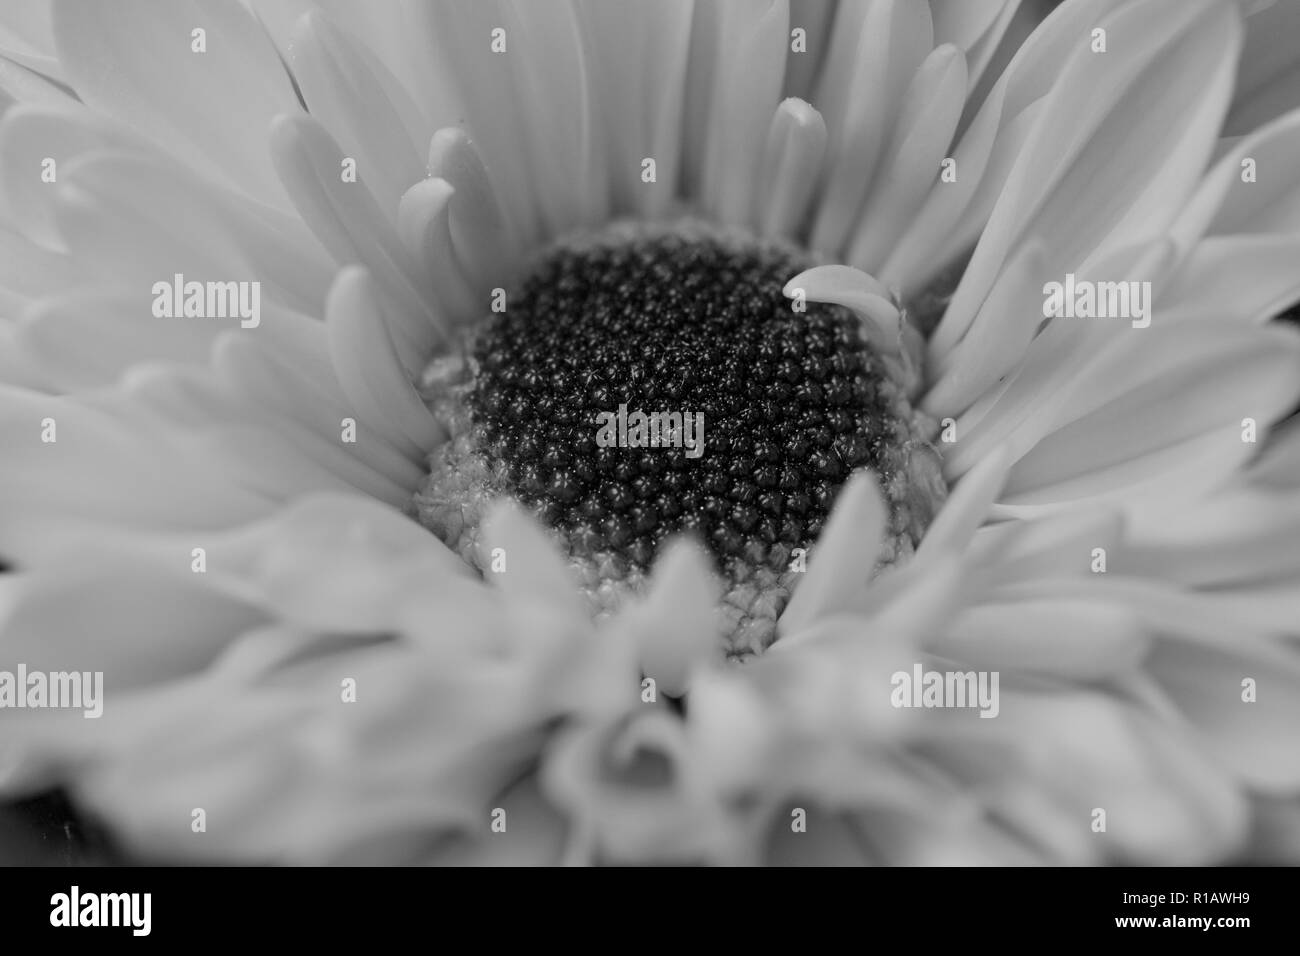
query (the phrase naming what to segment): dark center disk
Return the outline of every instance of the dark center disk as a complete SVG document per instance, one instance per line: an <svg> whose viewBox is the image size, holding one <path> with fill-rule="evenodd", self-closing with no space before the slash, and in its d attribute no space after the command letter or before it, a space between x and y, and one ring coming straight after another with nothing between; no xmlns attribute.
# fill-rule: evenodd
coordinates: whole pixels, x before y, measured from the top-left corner
<svg viewBox="0 0 1300 956"><path fill-rule="evenodd" d="M485 438L487 455L503 466L510 492L565 535L575 555L613 552L636 568L648 568L665 538L690 532L711 551L723 572L734 577L734 561L780 569L794 547L809 547L827 520L839 487L854 468L873 467L888 481L886 454L895 426L883 388L884 372L858 330L857 319L844 309L810 303L799 313L781 292L787 280L812 264L783 246L667 235L587 248L559 248L535 270L505 312L492 317L474 343L477 372L468 400L469 413ZM621 405L628 411L703 414L703 454L690 458L686 447L601 447L597 440L601 413L617 414Z"/></svg>

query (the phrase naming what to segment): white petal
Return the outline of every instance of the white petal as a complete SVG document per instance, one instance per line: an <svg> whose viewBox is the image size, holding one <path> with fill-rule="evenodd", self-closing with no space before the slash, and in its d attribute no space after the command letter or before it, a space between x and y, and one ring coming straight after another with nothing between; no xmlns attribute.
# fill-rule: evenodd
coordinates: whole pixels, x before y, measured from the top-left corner
<svg viewBox="0 0 1300 956"><path fill-rule="evenodd" d="M883 279L907 296L920 291L975 245L999 196L1002 187L1042 111L1043 99L1029 101L1022 111L1007 118L999 127L1000 114L980 112L976 122L961 138L952 155L956 179L932 189L904 232L898 239L879 272Z"/></svg>
<svg viewBox="0 0 1300 956"><path fill-rule="evenodd" d="M1274 430L1267 445L1257 461L1251 464L1250 481L1269 488L1291 490L1300 485L1300 419L1293 417Z"/></svg>
<svg viewBox="0 0 1300 956"><path fill-rule="evenodd" d="M1094 862L1163 862L1186 865L1207 864L1230 854L1245 836L1248 825L1248 804L1238 788L1200 748L1198 738L1104 694L1066 692L1018 693L1003 685L999 718L952 723L950 747L959 752L987 754L1009 748L1016 758L1009 768L983 767L978 759L964 762L963 770L980 774L966 786L979 788L1005 821L1059 852ZM1087 827L1093 807L1108 811L1104 845Z"/></svg>
<svg viewBox="0 0 1300 956"><path fill-rule="evenodd" d="M542 234L539 203L535 192L532 165L547 159L535 156L536 146L526 141L525 111L516 94L514 72L511 62L521 44L528 42L522 34L508 30L507 4L500 0L483 0L468 5L452 0L438 0L409 8L417 23L412 29L437 50L440 63L465 106L457 115L465 122L474 141L478 144L507 213L524 245L536 241ZM505 29L506 54L492 52L493 29ZM569 104L551 104L551 110L566 109ZM439 126L451 125L446 119Z"/></svg>
<svg viewBox="0 0 1300 956"><path fill-rule="evenodd" d="M284 346L265 337L223 336L213 345L212 366L249 407L278 411L295 421L336 441L340 437L344 419L355 416L356 409L339 383L329 352L328 331L325 324L313 320L312 327L293 337ZM402 486L417 482L424 471L404 458L397 447L373 429L361 428L356 434L355 452Z"/></svg>
<svg viewBox="0 0 1300 956"><path fill-rule="evenodd" d="M1247 9L1246 38L1236 83L1232 110L1225 123L1225 135L1239 135L1247 133L1283 112L1293 109L1300 100L1300 61L1293 39L1300 30L1300 11L1295 4L1283 1L1257 4Z"/></svg>
<svg viewBox="0 0 1300 956"><path fill-rule="evenodd" d="M1177 242L1181 258L1208 232L1231 234L1269 229L1287 233L1296 221L1295 183L1287 173L1300 158L1300 110L1293 110L1251 134L1232 142L1231 147L1206 174L1169 230L1170 237ZM1243 182L1243 159L1255 160L1255 182Z"/></svg>
<svg viewBox="0 0 1300 956"><path fill-rule="evenodd" d="M431 288L441 307L441 311L452 322L465 323L481 316L486 297L479 299L455 252L450 223L450 205L455 190L447 181L437 178L426 178L414 185L400 199L397 220L398 231L411 254L416 260L424 262L432 280Z"/></svg>
<svg viewBox="0 0 1300 956"><path fill-rule="evenodd" d="M270 521L213 543L208 549L212 569L247 579L247 587L281 619L320 633L383 633L398 627L405 594L448 595L472 583L472 571L431 534L395 509L354 496L316 495L290 507Z"/></svg>
<svg viewBox="0 0 1300 956"><path fill-rule="evenodd" d="M946 552L961 553L969 544L978 528L985 522L992 504L1004 485L1012 459L1009 449L1004 446L993 451L971 469L957 484L928 529L916 552L916 561L939 557Z"/></svg>
<svg viewBox="0 0 1300 956"><path fill-rule="evenodd" d="M826 148L827 132L822 116L803 100L787 99L781 103L773 117L764 148L758 189L754 196L755 207L751 217L763 234L769 236L792 236L802 223L815 188Z"/></svg>
<svg viewBox="0 0 1300 956"><path fill-rule="evenodd" d="M1295 588L1291 581L1247 587L1239 585L1219 590L1188 590L1148 580L1116 576L1107 578L1102 598L1126 601L1143 616L1149 630L1177 640L1222 650L1242 649L1258 655L1277 645L1277 639L1294 631ZM1095 579L1079 586L1086 597L1104 585ZM1060 583L1056 587L1061 594L1071 593Z"/></svg>
<svg viewBox="0 0 1300 956"><path fill-rule="evenodd" d="M871 5L863 19L851 75L845 86L831 93L822 107L830 135L825 186L810 237L810 247L829 253L837 252L850 235L870 186L884 145L892 137L897 114L905 89L934 44L929 5L887 0L878 0ZM842 82L832 71L834 59L828 63L822 88Z"/></svg>
<svg viewBox="0 0 1300 956"><path fill-rule="evenodd" d="M175 678L207 665L234 636L266 620L262 612L233 600L206 585L203 575L191 573L189 548L177 548L172 565L158 566L156 558L140 560L133 554L128 540L110 552L91 548L67 552L42 574L30 577L16 596L2 630L5 660L24 662L31 671L102 671L104 675L104 709L113 709L116 696L143 685Z"/></svg>
<svg viewBox="0 0 1300 956"><path fill-rule="evenodd" d="M782 93L783 97L810 100L814 92L817 75L828 54L831 40L833 20L838 5L816 0L790 0L790 29L803 29L805 36L805 53L792 53L787 58L785 81Z"/></svg>
<svg viewBox="0 0 1300 956"><path fill-rule="evenodd" d="M424 469L408 460L375 430L358 427L354 444L342 442L343 423L351 410L337 383L328 392L319 378L315 387L303 372L256 341L246 337L224 336L213 351L213 365L232 391L248 404L251 415L259 416L267 428L273 430L364 492L394 505L406 502L424 477Z"/></svg>
<svg viewBox="0 0 1300 956"><path fill-rule="evenodd" d="M1135 512L1156 502L1190 501L1219 484L1241 466L1250 453L1234 431L1226 437L1221 431L1160 448L1111 466L1087 472L1051 485L1004 496L990 513L997 517L1033 517L1086 503L1121 503Z"/></svg>
<svg viewBox="0 0 1300 956"><path fill-rule="evenodd" d="M918 567L907 583L878 603L875 595L876 583L854 602L854 611L872 614L868 627L876 641L893 641L902 638L920 643L927 637L946 631L966 597L963 591L968 587L969 571L959 556L948 554L935 557ZM906 571L892 571L889 577L901 577Z"/></svg>
<svg viewBox="0 0 1300 956"><path fill-rule="evenodd" d="M39 246L23 236L0 227L0 315L16 315L28 303L44 296L85 285L94 278L84 275L73 260L66 255Z"/></svg>
<svg viewBox="0 0 1300 956"><path fill-rule="evenodd" d="M88 270L97 271L108 280L151 287L154 281L171 279L178 272L200 281L260 281L264 300L318 315L323 305L322 285L329 281L331 270L327 255L298 220L197 178L169 157L119 152L94 151L73 158L61 169L58 217L69 252ZM196 222L205 223L202 230L193 229Z"/></svg>
<svg viewBox="0 0 1300 956"><path fill-rule="evenodd" d="M930 367L942 370L921 404L924 410L937 417L954 416L966 410L977 398L1020 364L1033 337L1042 322L1041 309L1042 295L1040 281L1043 274L1045 253L1041 243L1035 241L1026 244L1014 255L972 322L971 328L953 350L942 356L931 355Z"/></svg>
<svg viewBox="0 0 1300 956"><path fill-rule="evenodd" d="M1217 214L1207 231L1212 235L1257 232L1291 233L1300 228L1300 190L1290 173L1300 162L1300 109L1294 109L1241 143L1224 164L1224 178L1228 185ZM1255 180L1250 182L1243 181L1243 169L1239 159L1248 155L1255 163Z"/></svg>
<svg viewBox="0 0 1300 956"><path fill-rule="evenodd" d="M429 149L428 168L430 175L445 180L455 189L450 201L450 231L458 263L479 289L510 286L519 250L515 246L515 236L507 223L485 167L475 147L461 129L450 127L438 131L432 138Z"/></svg>
<svg viewBox="0 0 1300 956"><path fill-rule="evenodd" d="M1233 11L1210 0L1153 0L1121 9L1101 24L1111 37L1127 38L1101 57L1080 39L1045 104L1040 120L1020 154L944 318L960 325L979 307L1015 244L1030 235L1041 238L1052 255L1052 272L1081 269L1105 252L1106 245L1116 247L1155 237L1173 219L1209 157L1226 104L1240 28ZM1141 118L1154 114L1178 118L1151 125Z"/></svg>
<svg viewBox="0 0 1300 956"><path fill-rule="evenodd" d="M1220 236L1202 239L1184 261L1176 275L1171 278L1169 291L1160 297L1156 306L1165 320L1171 322L1195 321L1203 319L1252 323L1267 321L1300 299L1300 275L1295 274L1294 265L1300 258L1300 233L1282 235Z"/></svg>
<svg viewBox="0 0 1300 956"><path fill-rule="evenodd" d="M355 490L348 482L320 460L303 453L295 443L286 441L275 431L258 422L243 424L214 424L198 428L177 438L177 444L197 459L214 462L213 469L226 481L282 504L301 494L326 492L343 493Z"/></svg>
<svg viewBox="0 0 1300 956"><path fill-rule="evenodd" d="M1178 328L1133 330L1156 333L1132 345L1125 354L1110 353L1111 361L1101 360L1075 383L1064 384L1065 405L1049 433L1042 433L1039 425L1024 425L1012 434L1020 449L1030 449L1018 460L1006 489L1008 499L1018 499L1048 485L1123 464L1199 436L1219 435L1227 455L1229 442L1240 444L1240 422L1247 416L1270 422L1291 408L1297 396L1296 373L1300 368L1300 339L1279 329L1241 330L1246 334L1234 334L1234 327L1212 323L1180 337Z"/></svg>
<svg viewBox="0 0 1300 956"><path fill-rule="evenodd" d="M687 35L688 53L682 99L682 135L680 141L682 152L679 191L686 195L698 195L702 187L712 114L711 102L716 81L716 68L721 59L721 48L727 41L720 27L726 10L721 3L693 3L690 10L691 20Z"/></svg>
<svg viewBox="0 0 1300 956"><path fill-rule="evenodd" d="M330 292L326 312L330 351L342 387L357 408L359 420L378 430L414 461L419 461L445 437L441 426L419 397L404 369L384 316L384 309L369 273L358 267L350 267L339 274Z"/></svg>
<svg viewBox="0 0 1300 956"><path fill-rule="evenodd" d="M1132 542L1117 556L1113 566L1122 573L1194 586L1218 587L1274 580L1300 579L1300 551L1294 544L1300 534L1300 503L1291 493L1264 493L1252 490L1222 491L1193 508L1181 507L1146 509L1134 516L1131 525Z"/></svg>
<svg viewBox="0 0 1300 956"><path fill-rule="evenodd" d="M1122 606L1086 601L1051 600L984 604L965 610L946 630L946 636L927 645L935 653L961 661L963 665L1006 673L1020 671L1079 681L1093 681L1124 674L1139 666L1149 647L1149 640L1136 615Z"/></svg>
<svg viewBox="0 0 1300 956"><path fill-rule="evenodd" d="M459 867L488 867L555 866L561 858L568 822L540 792L535 776L530 776L507 793L493 798L491 804L493 808L501 808L510 824L505 832L491 832L486 828L468 831L455 838L440 842L434 857L428 865Z"/></svg>
<svg viewBox="0 0 1300 956"><path fill-rule="evenodd" d="M276 166L300 214L339 264L357 263L367 266L393 304L391 330L407 370L413 372L423 366L433 345L446 337L431 300L432 290L424 294L416 269L392 224L363 185L364 174L359 172L357 184L341 182L342 151L320 124L306 116L281 116L272 125L271 144Z"/></svg>
<svg viewBox="0 0 1300 956"><path fill-rule="evenodd" d="M1273 793L1293 793L1300 784L1300 749L1297 745L1297 729L1300 725L1300 669L1291 656L1278 652L1260 653L1244 648L1224 648L1219 650L1168 641L1155 649L1146 667L1195 727L1196 733L1217 759L1227 765L1250 787ZM1252 702L1243 701L1243 680L1255 680L1257 698Z"/></svg>
<svg viewBox="0 0 1300 956"><path fill-rule="evenodd" d="M974 3L960 0L932 0L931 6L935 22L935 45L952 42L964 51L968 67L968 85L977 104L982 101L977 88L988 84L981 84L986 69L992 64L1004 41L1017 49L1023 44L1026 31L1018 35L1010 29L1016 21L1016 14L1021 8L1021 0L978 0ZM1005 57L998 57L998 66L1006 62Z"/></svg>
<svg viewBox="0 0 1300 956"><path fill-rule="evenodd" d="M365 60L355 42L320 13L314 11L303 16L295 31L290 62L308 108L332 133L357 166L381 207L391 217L395 217L401 194L424 177L423 158L425 143L411 139L409 114L415 110L412 104L394 103L388 90L395 84L390 75L384 83Z"/></svg>
<svg viewBox="0 0 1300 956"><path fill-rule="evenodd" d="M187 163L232 181L251 195L277 206L287 205L260 135L274 115L300 109L292 85L274 48L260 26L242 5L204 0L178 0L161 7L147 0L126 0L114 8L65 0L54 0L53 24L59 57L82 101L168 146ZM200 27L206 31L206 53L191 52L191 31Z"/></svg>
<svg viewBox="0 0 1300 956"><path fill-rule="evenodd" d="M17 103L26 103L45 106L65 106L76 105L77 101L63 88L46 78L45 74L32 70L0 54L0 115Z"/></svg>
<svg viewBox="0 0 1300 956"><path fill-rule="evenodd" d="M1003 0L931 0L936 43L953 43L963 49L968 49L991 28L1006 6L1015 6Z"/></svg>
<svg viewBox="0 0 1300 956"><path fill-rule="evenodd" d="M112 384L130 365L151 360L166 360L200 364L207 361L211 344L220 327L205 320L153 318L141 297L123 293L85 292L45 298L25 312L14 334L15 347L22 350L25 360L35 362L48 382L64 391Z"/></svg>
<svg viewBox="0 0 1300 956"><path fill-rule="evenodd" d="M718 642L716 608L719 590L706 557L690 542L680 542L672 546L655 563L649 591L643 603L637 605L620 624L620 629L634 627L634 640L639 645L642 673L656 681L659 691L678 697L688 689L691 672L717 654Z"/></svg>
<svg viewBox="0 0 1300 956"><path fill-rule="evenodd" d="M783 294L795 300L801 290L806 301L836 304L852 310L861 321L861 329L866 337L877 350L886 355L896 355L900 353L901 317L887 289L871 276L857 269L840 265L824 265L808 269L789 280L783 289Z"/></svg>
<svg viewBox="0 0 1300 956"><path fill-rule="evenodd" d="M520 107L519 126L514 133L515 148L522 146L529 156L532 183L552 233L564 232L576 225L601 222L607 213L607 166L603 139L598 132L597 99L602 92L595 87L588 25L580 18L574 1L539 3L534 0L508 0L505 23L517 42L508 58L514 75L515 98Z"/></svg>
<svg viewBox="0 0 1300 956"><path fill-rule="evenodd" d="M29 238L49 248L62 248L62 240L55 227L53 206L54 184L41 182L44 159L54 159L56 174L78 155L100 148L148 149L144 142L121 125L109 121L78 103L40 104L20 103L4 112L0 127L0 191L6 216Z"/></svg>
<svg viewBox="0 0 1300 956"><path fill-rule="evenodd" d="M255 409L243 406L243 397L225 390L226 382L207 370L170 365L136 368L126 376L116 402L120 404L119 414L145 414L162 422L165 442L187 461L204 462L215 479L235 488L241 488L271 500L284 501L308 490L351 491L351 484L319 457L304 453L303 442L289 440Z"/></svg>
<svg viewBox="0 0 1300 956"><path fill-rule="evenodd" d="M1126 355L1131 362L1135 354L1151 347L1150 328L1132 328L1132 320L1052 320L1031 342L1022 364L1002 384L995 386L958 419L955 449L945 456L945 474L956 475L1028 422L1039 421L1038 430L1021 432L1026 448L1045 433L1044 422L1062 423L1066 414L1076 418L1094 409L1115 393L1113 379L1099 376L1088 390L1074 390L1066 386L1104 363ZM1152 292L1158 302L1162 278L1174 258L1174 244L1165 239L1135 250L1120 250L1110 259L1116 265L1103 268L1099 275L1122 277L1124 282L1152 282ZM1197 339L1188 332L1179 332L1171 336L1185 349ZM1137 382L1146 371L1137 362L1129 374ZM931 340L932 347L944 330L942 326ZM1177 357L1185 353L1175 348Z"/></svg>
<svg viewBox="0 0 1300 956"><path fill-rule="evenodd" d="M266 499L230 485L214 473L213 462L186 458L143 419L122 419L82 402L0 386L0 442L6 450L6 467L0 471L0 544L7 557L23 564L73 534L83 536L102 525L145 529L218 527L260 515L268 505ZM57 442L41 442L42 420L48 417L56 422Z"/></svg>
<svg viewBox="0 0 1300 956"><path fill-rule="evenodd" d="M503 501L494 505L484 521L480 547L485 567L491 567L494 549L504 549L505 571L492 573L491 581L508 595L532 598L562 605L567 608L578 608L577 587L554 545L544 532L511 501Z"/></svg>
<svg viewBox="0 0 1300 956"><path fill-rule="evenodd" d="M1059 76L1070 51L1122 0L1083 0L1057 7L1016 53L962 135L952 155L957 165L957 179L933 190L905 236L900 238L880 273L887 282L907 294L919 288L944 269L952 258L966 251L975 241L1042 110L1043 100ZM964 0L958 0L962 9L972 6Z"/></svg>
<svg viewBox="0 0 1300 956"><path fill-rule="evenodd" d="M1056 576L1082 576L1091 574L1095 549L1102 548L1108 553L1119 551L1126 525L1118 509L1090 508L1065 513L1037 521L1004 523L984 527L976 536L968 553L974 567L988 570L987 593L997 594L996 589Z"/></svg>
<svg viewBox="0 0 1300 956"><path fill-rule="evenodd" d="M57 63L54 45L50 4L47 0L10 0L0 12L0 54L60 82L66 81Z"/></svg>
<svg viewBox="0 0 1300 956"><path fill-rule="evenodd" d="M37 391L49 390L49 383L36 365L25 358L15 340L15 330L12 323L0 321L0 383Z"/></svg>
<svg viewBox="0 0 1300 956"><path fill-rule="evenodd" d="M831 614L841 609L864 588L872 575L879 557L886 516L877 481L871 473L863 472L853 476L838 497L830 518L813 551L810 568L794 590L792 598L778 621L782 635L793 634L810 625L814 618Z"/></svg>
<svg viewBox="0 0 1300 956"><path fill-rule="evenodd" d="M789 37L789 0L773 0L756 16L754 7L732 2L724 4L720 30L726 42L718 48L719 59L714 73L700 198L707 209L723 223L749 224L764 139L779 98Z"/></svg>
<svg viewBox="0 0 1300 956"><path fill-rule="evenodd" d="M941 160L946 155L965 101L966 63L956 46L946 45L935 48L917 69L898 109L897 127L883 156L849 247L848 262L868 272L879 267L929 191L937 185Z"/></svg>
<svg viewBox="0 0 1300 956"><path fill-rule="evenodd" d="M691 42L692 0L666 0L650 5L634 0L585 0L580 10L590 29L590 50L594 67L592 87L600 113L596 132L603 135L608 158L612 202L617 212L638 211L652 218L662 212L674 198L680 172L683 131L684 93ZM642 161L647 158L656 160L656 181L651 183L642 182ZM588 188L601 188L599 183L589 183Z"/></svg>
<svg viewBox="0 0 1300 956"><path fill-rule="evenodd" d="M413 143L424 145L434 130L456 122L466 115L465 105L454 90L446 63L433 35L427 31L425 4L386 3L378 7L362 8L350 0L307 0L306 8L322 8L344 34L357 42L357 51L376 75L394 103L401 101L404 115L408 104L419 110L423 121L420 127L411 129ZM291 25L305 12L300 5L284 23ZM268 0L256 0L260 9ZM290 31L282 28L282 33L287 36Z"/></svg>

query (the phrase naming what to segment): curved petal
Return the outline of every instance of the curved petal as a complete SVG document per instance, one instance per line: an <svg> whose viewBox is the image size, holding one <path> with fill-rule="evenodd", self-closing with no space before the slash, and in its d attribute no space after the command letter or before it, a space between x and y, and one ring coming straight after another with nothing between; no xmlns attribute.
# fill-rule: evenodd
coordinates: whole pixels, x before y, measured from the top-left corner
<svg viewBox="0 0 1300 956"><path fill-rule="evenodd" d="M232 182L253 197L284 209L288 203L265 150L251 145L249 130L264 130L275 115L300 109L292 84L273 46L254 17L242 5L211 0L178 0L161 6L148 0L125 0L114 7L75 0L53 0L53 27L59 58L80 98L92 107L123 122L175 152L186 163ZM205 29L205 52L195 52L192 30Z"/></svg>

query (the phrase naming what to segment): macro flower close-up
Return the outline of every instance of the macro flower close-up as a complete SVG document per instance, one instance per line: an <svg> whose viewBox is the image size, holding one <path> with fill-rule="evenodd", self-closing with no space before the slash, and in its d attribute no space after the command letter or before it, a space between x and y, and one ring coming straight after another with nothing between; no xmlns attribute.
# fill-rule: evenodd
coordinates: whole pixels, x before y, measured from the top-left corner
<svg viewBox="0 0 1300 956"><path fill-rule="evenodd" d="M0 12L0 860L102 864L585 865L1202 865L1300 863L1300 426L1300 1L1253 0L8 0Z"/></svg>

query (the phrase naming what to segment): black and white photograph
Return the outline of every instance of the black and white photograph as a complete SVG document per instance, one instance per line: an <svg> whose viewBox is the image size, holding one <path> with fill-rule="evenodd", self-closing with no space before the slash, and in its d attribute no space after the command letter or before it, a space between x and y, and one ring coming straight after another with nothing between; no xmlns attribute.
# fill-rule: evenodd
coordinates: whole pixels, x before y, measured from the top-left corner
<svg viewBox="0 0 1300 956"><path fill-rule="evenodd" d="M1239 940L1252 912L1226 872L1300 862L1300 0L0 0L0 864L54 873L60 892L21 922L149 935L147 899L111 906L87 886L125 868L829 867L1187 869L1166 895L1097 896L1087 911L1116 935L1165 922Z"/></svg>

